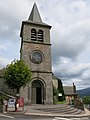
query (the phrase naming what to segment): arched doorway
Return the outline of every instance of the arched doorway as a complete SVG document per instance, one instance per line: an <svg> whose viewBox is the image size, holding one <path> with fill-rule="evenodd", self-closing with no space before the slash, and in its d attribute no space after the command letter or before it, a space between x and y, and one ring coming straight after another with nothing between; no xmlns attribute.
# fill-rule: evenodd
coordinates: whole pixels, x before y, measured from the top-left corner
<svg viewBox="0 0 90 120"><path fill-rule="evenodd" d="M31 103L34 104L43 104L44 102L44 86L42 82L43 81L38 80L34 80L32 83L32 87L31 96Z"/></svg>

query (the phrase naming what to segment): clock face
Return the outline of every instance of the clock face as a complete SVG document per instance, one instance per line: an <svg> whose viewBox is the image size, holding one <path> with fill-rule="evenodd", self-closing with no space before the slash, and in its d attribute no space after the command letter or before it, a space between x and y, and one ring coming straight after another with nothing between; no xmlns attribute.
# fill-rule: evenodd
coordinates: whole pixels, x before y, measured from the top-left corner
<svg viewBox="0 0 90 120"><path fill-rule="evenodd" d="M39 64L42 62L42 53L38 51L34 51L33 53L32 51L31 58L31 59L34 63Z"/></svg>

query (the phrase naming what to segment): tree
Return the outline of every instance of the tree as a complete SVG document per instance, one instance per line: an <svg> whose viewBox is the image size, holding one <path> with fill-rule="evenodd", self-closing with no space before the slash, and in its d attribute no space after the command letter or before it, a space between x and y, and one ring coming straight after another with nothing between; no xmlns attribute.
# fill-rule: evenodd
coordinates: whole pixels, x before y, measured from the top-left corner
<svg viewBox="0 0 90 120"><path fill-rule="evenodd" d="M56 104L58 100L58 89L53 86L53 103Z"/></svg>
<svg viewBox="0 0 90 120"><path fill-rule="evenodd" d="M90 104L90 96L84 96L82 99L84 104Z"/></svg>
<svg viewBox="0 0 90 120"><path fill-rule="evenodd" d="M58 96L58 89L56 89L53 85L53 96Z"/></svg>
<svg viewBox="0 0 90 120"><path fill-rule="evenodd" d="M4 75L5 81L5 82L9 88L13 89L17 89L16 90L18 94L21 87L25 87L28 82L30 82L31 78L31 71L28 67L24 62L25 61L17 60L13 60L15 61L11 62L11 64L7 65L6 70Z"/></svg>
<svg viewBox="0 0 90 120"><path fill-rule="evenodd" d="M65 100L65 97L63 87L62 83L60 79L58 79L58 93L61 93L62 95L63 96L59 96L59 101L61 101Z"/></svg>

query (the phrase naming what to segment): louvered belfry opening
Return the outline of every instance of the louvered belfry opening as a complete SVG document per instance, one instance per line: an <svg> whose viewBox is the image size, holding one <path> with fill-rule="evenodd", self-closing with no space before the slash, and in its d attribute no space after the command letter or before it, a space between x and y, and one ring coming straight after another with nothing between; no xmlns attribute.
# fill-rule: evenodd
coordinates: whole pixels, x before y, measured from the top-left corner
<svg viewBox="0 0 90 120"><path fill-rule="evenodd" d="M43 31L42 30L38 30L38 41L44 42L43 41Z"/></svg>
<svg viewBox="0 0 90 120"><path fill-rule="evenodd" d="M36 41L43 42L43 31L41 30L36 31L36 29L32 28L31 31L31 39L32 41Z"/></svg>
<svg viewBox="0 0 90 120"><path fill-rule="evenodd" d="M36 40L37 34L36 29L32 28L34 29L31 29L31 39L32 41L36 41L37 39Z"/></svg>

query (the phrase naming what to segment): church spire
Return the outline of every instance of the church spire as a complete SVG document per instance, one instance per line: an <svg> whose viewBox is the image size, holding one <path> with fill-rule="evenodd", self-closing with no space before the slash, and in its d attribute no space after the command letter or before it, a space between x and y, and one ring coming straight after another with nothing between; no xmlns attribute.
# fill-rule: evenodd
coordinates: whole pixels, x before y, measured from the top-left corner
<svg viewBox="0 0 90 120"><path fill-rule="evenodd" d="M46 27L49 27L47 28L51 29L51 26L43 22L39 13L36 3L34 3L34 4L29 17L28 20L22 21L22 23L20 35L22 38L23 32L23 26L26 24L33 24L36 25L34 24L39 25Z"/></svg>
<svg viewBox="0 0 90 120"><path fill-rule="evenodd" d="M42 23L42 20L39 13L36 3L34 3L33 7L28 20L31 20L33 22L37 22Z"/></svg>

